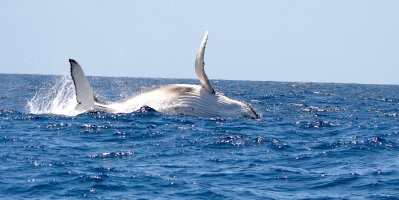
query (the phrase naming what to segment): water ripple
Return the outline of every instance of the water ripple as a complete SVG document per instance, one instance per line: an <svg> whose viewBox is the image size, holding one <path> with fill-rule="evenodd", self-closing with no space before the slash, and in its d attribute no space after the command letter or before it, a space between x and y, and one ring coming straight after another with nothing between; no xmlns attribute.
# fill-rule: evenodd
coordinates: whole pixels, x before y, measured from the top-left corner
<svg viewBox="0 0 399 200"><path fill-rule="evenodd" d="M211 81L214 87L231 97L251 103L254 108L262 114L263 118L259 120L235 118L205 118L176 115L166 115L144 107L140 111L126 114L112 114L103 112L69 113L75 102L72 83L69 77L29 75L0 75L2 87L6 93L0 93L0 199L189 199L309 199L397 199L399 172L397 168L399 159L398 86L343 84L300 83L243 81ZM88 77L94 89L103 101L115 101L146 88L177 82L182 83L197 84L197 80Z"/></svg>

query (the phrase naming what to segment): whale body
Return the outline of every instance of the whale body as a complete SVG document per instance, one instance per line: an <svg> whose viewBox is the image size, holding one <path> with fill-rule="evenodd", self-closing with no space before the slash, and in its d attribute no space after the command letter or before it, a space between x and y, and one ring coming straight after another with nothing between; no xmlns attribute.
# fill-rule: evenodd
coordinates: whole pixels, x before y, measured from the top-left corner
<svg viewBox="0 0 399 200"><path fill-rule="evenodd" d="M260 115L247 103L229 98L225 95L219 92L215 92L204 70L204 57L205 49L208 37L208 33L206 32L201 42L200 47L196 56L195 65L195 70L201 85L184 84L171 84L162 86L148 90L142 91L135 95L116 102L101 102L95 97L89 82L85 76L82 68L74 59L69 59L71 70L71 74L75 87L77 104L76 109L81 111L98 110L113 113L128 113L136 111L143 107L149 107L159 112L169 114L179 114L204 117L242 117L255 119L259 119Z"/></svg>

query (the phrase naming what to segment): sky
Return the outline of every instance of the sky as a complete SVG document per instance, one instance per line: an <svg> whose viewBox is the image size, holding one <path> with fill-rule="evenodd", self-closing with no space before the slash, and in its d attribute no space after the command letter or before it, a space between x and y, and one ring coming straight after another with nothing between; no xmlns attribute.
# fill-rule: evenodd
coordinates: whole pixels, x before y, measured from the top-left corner
<svg viewBox="0 0 399 200"><path fill-rule="evenodd" d="M69 57L77 60L84 69L86 75L124 77L183 78L196 78L194 67L195 56L204 33L209 30L209 38L205 56L205 71L210 79L278 81L386 84L399 84L399 1L395 0L244 0L151 0L145 1L123 0L36 0L0 0L0 73L39 74L51 74L64 75L69 73Z"/></svg>

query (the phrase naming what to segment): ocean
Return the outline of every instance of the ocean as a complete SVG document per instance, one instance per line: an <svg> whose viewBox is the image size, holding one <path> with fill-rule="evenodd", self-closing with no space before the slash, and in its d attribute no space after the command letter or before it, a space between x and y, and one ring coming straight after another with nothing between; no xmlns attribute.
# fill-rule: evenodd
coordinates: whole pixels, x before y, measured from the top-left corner
<svg viewBox="0 0 399 200"><path fill-rule="evenodd" d="M29 75L16 75L0 74L0 199L399 199L399 85L379 85L245 81L211 80L213 87L231 98L249 102L263 117L259 120L240 118L207 118L165 114L150 110L146 110L125 114L112 114L101 112L90 112L78 114L74 111L75 100L72 82L70 76ZM181 83L198 84L198 80L176 79L89 77L95 93L102 101L117 101L144 89L171 83Z"/></svg>

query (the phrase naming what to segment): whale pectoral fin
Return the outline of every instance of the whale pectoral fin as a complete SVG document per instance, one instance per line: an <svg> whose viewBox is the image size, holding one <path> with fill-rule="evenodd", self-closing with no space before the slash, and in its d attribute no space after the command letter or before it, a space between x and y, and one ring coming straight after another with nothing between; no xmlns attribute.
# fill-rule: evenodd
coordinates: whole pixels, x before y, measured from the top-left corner
<svg viewBox="0 0 399 200"><path fill-rule="evenodd" d="M202 86L206 91L212 94L215 94L215 92L211 85L207 76L205 73L204 68L205 63L204 62L204 57L206 45L208 38L208 32L206 32L201 42L200 47L197 53L195 63L195 71Z"/></svg>
<svg viewBox="0 0 399 200"><path fill-rule="evenodd" d="M78 104L76 108L76 109L83 110L88 110L92 108L94 106L95 100L91 86L84 74L84 73L81 67L75 60L71 59L69 59L71 76L73 80L75 88L76 98Z"/></svg>

